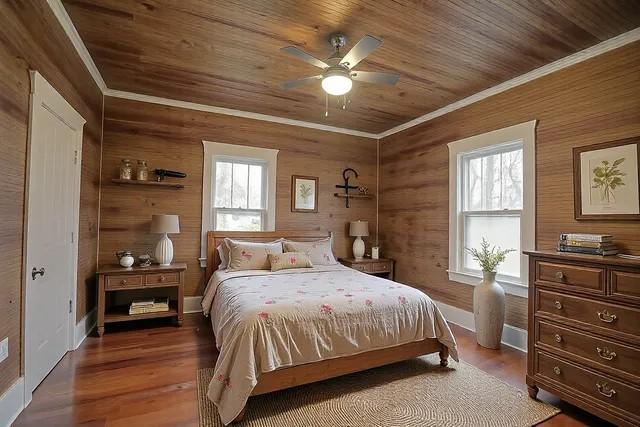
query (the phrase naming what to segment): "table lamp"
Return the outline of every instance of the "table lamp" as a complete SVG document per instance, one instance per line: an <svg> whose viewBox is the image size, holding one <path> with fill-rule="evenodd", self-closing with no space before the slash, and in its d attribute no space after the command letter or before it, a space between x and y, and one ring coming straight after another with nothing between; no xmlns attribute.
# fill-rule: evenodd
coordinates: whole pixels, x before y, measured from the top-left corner
<svg viewBox="0 0 640 427"><path fill-rule="evenodd" d="M349 233L351 237L356 237L353 244L353 254L355 259L362 259L364 255L365 251L365 245L362 236L369 236L368 221L361 221L359 220L350 222L350 229Z"/></svg>
<svg viewBox="0 0 640 427"><path fill-rule="evenodd" d="M169 239L168 234L172 233L176 234L180 233L179 223L179 219L178 215L152 215L151 228L151 232L163 234L163 236L158 243L155 250L155 257L158 263L162 266L169 266L173 258L173 245L171 240Z"/></svg>

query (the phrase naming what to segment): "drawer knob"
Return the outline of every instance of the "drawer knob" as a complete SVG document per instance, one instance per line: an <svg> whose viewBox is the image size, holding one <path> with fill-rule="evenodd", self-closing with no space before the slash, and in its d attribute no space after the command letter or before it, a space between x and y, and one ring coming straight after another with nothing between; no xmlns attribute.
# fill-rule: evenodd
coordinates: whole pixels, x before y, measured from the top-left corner
<svg viewBox="0 0 640 427"><path fill-rule="evenodd" d="M160 283L161 282L165 282L166 280L165 276L161 275L159 278Z"/></svg>
<svg viewBox="0 0 640 427"><path fill-rule="evenodd" d="M600 320L606 323L613 323L617 318L618 317L614 314L609 313L608 310L604 309L603 311L598 311L598 316Z"/></svg>
<svg viewBox="0 0 640 427"><path fill-rule="evenodd" d="M553 369L553 370L556 375L560 375L561 373L561 369L557 366L556 365Z"/></svg>
<svg viewBox="0 0 640 427"><path fill-rule="evenodd" d="M608 398L612 398L616 393L615 389L609 386L607 382L602 382L604 383L597 382L596 385L598 392Z"/></svg>
<svg viewBox="0 0 640 427"><path fill-rule="evenodd" d="M562 271L558 271L555 273L555 277L559 280L560 280L564 279L564 275Z"/></svg>
<svg viewBox="0 0 640 427"><path fill-rule="evenodd" d="M559 310L563 308L563 306L561 302L557 300L554 302L555 308Z"/></svg>
<svg viewBox="0 0 640 427"><path fill-rule="evenodd" d="M561 335L557 334L555 334L555 340L557 343L561 343L562 341L563 340Z"/></svg>
<svg viewBox="0 0 640 427"><path fill-rule="evenodd" d="M603 348L597 347L597 352L598 354L601 358L609 361L614 359L617 356L615 352L610 350L607 346Z"/></svg>
<svg viewBox="0 0 640 427"><path fill-rule="evenodd" d="M120 283L123 285L125 285L129 282L125 279L122 279Z"/></svg>

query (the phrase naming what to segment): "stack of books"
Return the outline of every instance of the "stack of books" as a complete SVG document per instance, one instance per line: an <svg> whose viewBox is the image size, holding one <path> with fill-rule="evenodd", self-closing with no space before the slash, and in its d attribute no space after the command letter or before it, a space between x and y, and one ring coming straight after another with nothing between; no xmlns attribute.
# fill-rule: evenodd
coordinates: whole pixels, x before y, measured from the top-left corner
<svg viewBox="0 0 640 427"><path fill-rule="evenodd" d="M129 315L143 314L148 313L165 312L169 311L169 300L168 296L163 298L152 298L136 300L132 300L129 310Z"/></svg>
<svg viewBox="0 0 640 427"><path fill-rule="evenodd" d="M596 255L615 255L618 253L618 249L613 240L613 236L600 234L563 233L561 233L557 251L566 252L587 254Z"/></svg>

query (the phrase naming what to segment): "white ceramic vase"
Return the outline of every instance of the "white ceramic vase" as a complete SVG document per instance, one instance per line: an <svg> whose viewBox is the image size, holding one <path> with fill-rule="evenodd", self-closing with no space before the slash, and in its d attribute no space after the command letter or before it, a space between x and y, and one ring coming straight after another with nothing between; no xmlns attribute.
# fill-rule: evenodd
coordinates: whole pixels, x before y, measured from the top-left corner
<svg viewBox="0 0 640 427"><path fill-rule="evenodd" d="M483 280L475 287L473 305L477 340L478 344L484 347L495 349L500 348L502 333L504 324L505 310L505 293L503 288L495 281L496 272L485 272L483 274Z"/></svg>

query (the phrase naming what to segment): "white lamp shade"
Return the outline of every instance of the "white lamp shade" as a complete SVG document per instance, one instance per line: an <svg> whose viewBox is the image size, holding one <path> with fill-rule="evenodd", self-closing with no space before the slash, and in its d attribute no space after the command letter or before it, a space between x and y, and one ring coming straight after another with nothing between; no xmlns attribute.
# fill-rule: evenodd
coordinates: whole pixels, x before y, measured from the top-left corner
<svg viewBox="0 0 640 427"><path fill-rule="evenodd" d="M350 236L355 237L368 236L369 234L368 223L367 221L363 221L357 220L359 221L354 221L350 222L350 230L349 232Z"/></svg>
<svg viewBox="0 0 640 427"><path fill-rule="evenodd" d="M180 233L179 220L178 215L152 215L151 228L151 233L167 233L176 234Z"/></svg>

